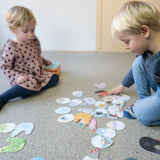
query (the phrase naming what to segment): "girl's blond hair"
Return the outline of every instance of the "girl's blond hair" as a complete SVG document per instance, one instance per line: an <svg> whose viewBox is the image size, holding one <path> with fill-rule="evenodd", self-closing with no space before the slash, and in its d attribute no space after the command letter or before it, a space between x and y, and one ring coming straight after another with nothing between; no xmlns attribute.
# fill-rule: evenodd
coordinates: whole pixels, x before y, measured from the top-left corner
<svg viewBox="0 0 160 160"><path fill-rule="evenodd" d="M8 24L8 26L10 29L11 30L12 30L22 25L24 25L24 23L32 21L32 22L36 24L36 20L32 12L30 12L32 11L22 6L15 6L11 8L10 8L6 15L6 20Z"/></svg>
<svg viewBox="0 0 160 160"><path fill-rule="evenodd" d="M153 5L146 2L138 1L130 1L123 4L123 5L117 14L114 18L112 22L111 29L111 31L113 38L117 39L117 38L116 34L119 33L138 34L140 33L140 29L142 25L146 25L155 31L159 31L160 29L160 13Z"/></svg>

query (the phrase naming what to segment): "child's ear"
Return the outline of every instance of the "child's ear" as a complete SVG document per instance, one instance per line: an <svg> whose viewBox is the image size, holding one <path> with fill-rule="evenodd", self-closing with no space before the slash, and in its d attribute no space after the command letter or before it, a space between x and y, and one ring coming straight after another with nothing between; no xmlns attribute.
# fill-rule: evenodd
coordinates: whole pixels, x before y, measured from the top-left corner
<svg viewBox="0 0 160 160"><path fill-rule="evenodd" d="M149 38L151 31L150 27L149 27L146 25L142 25L140 29L145 38Z"/></svg>

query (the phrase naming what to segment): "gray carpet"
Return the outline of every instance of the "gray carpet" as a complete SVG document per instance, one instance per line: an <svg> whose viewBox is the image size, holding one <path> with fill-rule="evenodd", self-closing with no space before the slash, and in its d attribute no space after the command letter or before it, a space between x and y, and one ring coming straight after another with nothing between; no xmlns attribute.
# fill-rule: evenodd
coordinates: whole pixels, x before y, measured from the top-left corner
<svg viewBox="0 0 160 160"><path fill-rule="evenodd" d="M56 87L49 89L42 93L29 98L8 103L0 113L0 124L7 123L14 123L17 125L23 122L32 122L35 126L33 132L29 135L25 135L23 131L22 133L16 137L22 137L26 139L26 145L22 150L16 153L0 153L0 160L29 160L35 157L42 157L46 160L81 160L94 148L91 143L91 139L98 134L90 130L87 126L83 129L79 128L78 123L74 122L66 123L61 123L57 122L58 115L53 111L57 108L63 106L55 101L60 97L67 97L73 99L72 92L76 90L80 90L84 93L83 97L94 97L97 101L103 99L93 92L99 89L92 85L95 83L103 82L107 83L107 91L120 83L124 76L129 70L134 59L135 55L127 53L77 53L59 52L55 53L43 53L44 57L54 61L60 62L62 71L60 78L60 81ZM156 139L160 138L160 133L159 131L160 127L145 127L136 120L129 120L125 118L119 119L126 124L126 128L121 131L116 131L116 136L113 140L113 145L108 148L100 150L99 160L106 158L110 160L124 160L127 158L135 158L138 160L160 160L160 155L149 152L140 147L139 143L139 139L144 136L148 136ZM137 96L135 86L125 90L124 93L131 96L131 100L126 102L126 107L131 104L132 104L137 100ZM11 133L0 133L0 148L10 144L5 140L10 137ZM1 83L0 84L0 93L3 93L8 87L5 77L0 70ZM112 120L106 117L97 118L97 128L106 127L106 123ZM77 107L72 107L72 114L77 114L79 106ZM96 109L94 105L88 107L94 109Z"/></svg>

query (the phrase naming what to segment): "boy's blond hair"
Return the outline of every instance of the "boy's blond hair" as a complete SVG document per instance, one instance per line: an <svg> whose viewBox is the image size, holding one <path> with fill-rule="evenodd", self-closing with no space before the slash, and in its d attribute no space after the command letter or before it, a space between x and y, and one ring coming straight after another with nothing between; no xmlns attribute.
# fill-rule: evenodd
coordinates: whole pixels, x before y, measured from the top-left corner
<svg viewBox="0 0 160 160"><path fill-rule="evenodd" d="M117 38L116 34L119 33L138 34L140 33L140 30L142 25L146 25L155 31L159 31L160 29L160 13L153 5L146 2L138 1L131 1L124 3L120 10L114 18L112 22L111 29L111 31L113 38L117 39Z"/></svg>
<svg viewBox="0 0 160 160"><path fill-rule="evenodd" d="M6 15L6 19L8 24L9 29L12 30L20 26L26 24L24 23L29 22L31 21L36 24L36 20L32 12L28 9L22 6L15 6L11 8L10 8Z"/></svg>

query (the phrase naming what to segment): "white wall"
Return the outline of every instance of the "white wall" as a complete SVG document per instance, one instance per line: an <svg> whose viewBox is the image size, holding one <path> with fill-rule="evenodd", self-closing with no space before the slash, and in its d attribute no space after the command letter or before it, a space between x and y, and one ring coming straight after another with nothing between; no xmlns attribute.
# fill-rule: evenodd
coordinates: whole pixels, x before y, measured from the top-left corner
<svg viewBox="0 0 160 160"><path fill-rule="evenodd" d="M15 5L22 5L31 9L37 19L37 23L36 34L39 38L41 42L42 50L49 51L60 50L60 51L64 50L71 51L96 51L96 0L0 0L0 49L2 49L3 45L9 38L13 38L12 34L9 30L6 23L5 18L5 14L9 8Z"/></svg>

